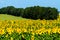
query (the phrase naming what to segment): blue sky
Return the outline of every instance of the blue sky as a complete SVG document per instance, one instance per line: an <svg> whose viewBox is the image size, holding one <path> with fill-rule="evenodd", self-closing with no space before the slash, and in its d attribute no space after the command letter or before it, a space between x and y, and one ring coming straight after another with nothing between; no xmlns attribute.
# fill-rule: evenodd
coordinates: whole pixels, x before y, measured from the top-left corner
<svg viewBox="0 0 60 40"><path fill-rule="evenodd" d="M37 6L37 5L41 6L50 7L54 7L58 9L60 12L60 0L0 0L0 8L8 6L13 6L19 8L23 8L33 6Z"/></svg>

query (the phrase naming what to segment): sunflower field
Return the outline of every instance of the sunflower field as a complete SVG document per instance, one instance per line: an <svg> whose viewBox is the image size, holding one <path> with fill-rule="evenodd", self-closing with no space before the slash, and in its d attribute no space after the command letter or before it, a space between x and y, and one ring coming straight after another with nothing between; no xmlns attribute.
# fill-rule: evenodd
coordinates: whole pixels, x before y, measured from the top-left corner
<svg viewBox="0 0 60 40"><path fill-rule="evenodd" d="M11 20L7 21L9 20L1 21L0 22L0 40L60 40L60 17L56 20L38 20L40 19L36 20L29 20L31 19L27 20Z"/></svg>

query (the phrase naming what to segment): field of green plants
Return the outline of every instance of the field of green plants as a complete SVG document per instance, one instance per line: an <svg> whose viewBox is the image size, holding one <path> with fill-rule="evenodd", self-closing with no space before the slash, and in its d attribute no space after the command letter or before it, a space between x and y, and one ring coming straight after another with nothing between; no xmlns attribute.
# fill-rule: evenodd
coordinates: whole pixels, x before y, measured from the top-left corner
<svg viewBox="0 0 60 40"><path fill-rule="evenodd" d="M4 18L5 17L1 15L0 17L2 16L3 18L4 19L3 22L1 18L0 19L1 19L0 22L0 40L60 40L60 15L59 18L56 20L44 20L46 19L42 20L38 19L39 20L33 20L29 19L28 20L26 19L25 21L24 18L20 18L24 20L21 20L6 20L6 19L6 18ZM12 16L12 18L13 19L12 15L11 17L7 18L7 19L9 19L11 19ZM18 17L15 18L20 19ZM7 15L5 16L6 17Z"/></svg>

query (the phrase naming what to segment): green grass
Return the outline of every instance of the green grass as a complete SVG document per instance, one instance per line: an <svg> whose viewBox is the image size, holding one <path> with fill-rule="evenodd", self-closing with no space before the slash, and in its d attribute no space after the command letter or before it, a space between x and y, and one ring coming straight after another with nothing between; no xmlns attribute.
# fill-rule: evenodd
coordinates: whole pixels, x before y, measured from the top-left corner
<svg viewBox="0 0 60 40"><path fill-rule="evenodd" d="M0 14L0 20L27 20L27 19L20 17L18 17L10 15L4 14Z"/></svg>

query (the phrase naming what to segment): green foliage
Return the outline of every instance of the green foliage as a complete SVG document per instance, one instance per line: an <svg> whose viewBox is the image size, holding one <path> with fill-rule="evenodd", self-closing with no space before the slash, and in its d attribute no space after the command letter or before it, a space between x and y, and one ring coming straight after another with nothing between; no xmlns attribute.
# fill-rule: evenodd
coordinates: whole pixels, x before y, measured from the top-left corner
<svg viewBox="0 0 60 40"><path fill-rule="evenodd" d="M60 40L60 34L56 33L57 34L54 33L52 34L48 35L50 34L46 34L38 35L40 34L35 34L34 39L37 40Z"/></svg>
<svg viewBox="0 0 60 40"><path fill-rule="evenodd" d="M13 40L31 40L32 34L31 33L21 33L19 34L15 32L15 33L12 33L12 34L4 34L4 35L0 35L0 40L12 40L13 39ZM53 33L53 34L42 34L40 35L40 34L36 34L34 35L34 40L60 40L60 34L57 33ZM7 38L6 35L8 35ZM22 36L22 35L24 35ZM25 36L23 37L23 36Z"/></svg>
<svg viewBox="0 0 60 40"><path fill-rule="evenodd" d="M35 6L31 7L26 7L25 9L23 8L16 8L12 6L7 6L9 7L4 7L0 9L0 14L3 14L1 13L6 14L17 16L19 16L30 19L44 19L48 20L52 19L53 20L58 18L59 13L57 9L56 8L46 7Z"/></svg>
<svg viewBox="0 0 60 40"><path fill-rule="evenodd" d="M23 17L33 19L44 19L48 20L53 19L51 20L56 19L57 19L57 18L59 14L57 9L56 8L46 7L35 6L33 7L29 7L25 8Z"/></svg>

